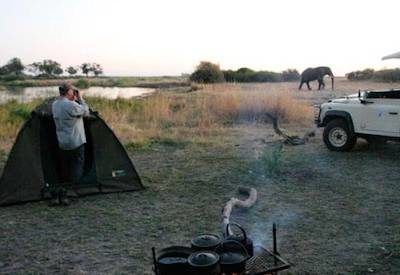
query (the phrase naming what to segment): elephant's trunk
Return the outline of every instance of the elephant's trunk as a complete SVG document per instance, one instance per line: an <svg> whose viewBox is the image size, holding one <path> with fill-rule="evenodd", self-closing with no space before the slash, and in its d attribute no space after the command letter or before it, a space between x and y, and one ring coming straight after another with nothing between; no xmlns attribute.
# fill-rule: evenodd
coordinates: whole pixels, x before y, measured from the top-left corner
<svg viewBox="0 0 400 275"><path fill-rule="evenodd" d="M332 90L334 90L334 77L332 74L331 78L332 84Z"/></svg>

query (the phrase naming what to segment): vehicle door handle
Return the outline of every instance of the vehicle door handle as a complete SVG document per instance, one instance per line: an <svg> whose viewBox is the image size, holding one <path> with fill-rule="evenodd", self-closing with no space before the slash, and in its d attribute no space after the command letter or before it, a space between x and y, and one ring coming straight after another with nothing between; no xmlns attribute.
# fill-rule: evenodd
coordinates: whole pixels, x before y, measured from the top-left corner
<svg viewBox="0 0 400 275"><path fill-rule="evenodd" d="M398 115L398 112L389 112L389 115Z"/></svg>

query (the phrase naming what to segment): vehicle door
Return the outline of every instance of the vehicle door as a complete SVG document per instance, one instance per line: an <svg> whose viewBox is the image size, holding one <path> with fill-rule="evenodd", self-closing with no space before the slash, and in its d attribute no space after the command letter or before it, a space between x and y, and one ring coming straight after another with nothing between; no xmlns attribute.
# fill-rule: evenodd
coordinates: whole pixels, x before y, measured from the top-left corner
<svg viewBox="0 0 400 275"><path fill-rule="evenodd" d="M396 136L400 136L400 99L368 99L367 103L363 105L361 112L361 129L368 131L370 134L379 135Z"/></svg>

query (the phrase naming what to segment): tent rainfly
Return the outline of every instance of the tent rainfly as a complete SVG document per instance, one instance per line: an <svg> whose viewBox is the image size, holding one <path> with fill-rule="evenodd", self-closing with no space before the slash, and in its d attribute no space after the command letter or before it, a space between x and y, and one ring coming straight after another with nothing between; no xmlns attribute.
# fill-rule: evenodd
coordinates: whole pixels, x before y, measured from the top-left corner
<svg viewBox="0 0 400 275"><path fill-rule="evenodd" d="M90 117L84 119L84 123L87 140L85 147L85 158L84 175L81 184L73 188L67 168L62 160L61 153L59 148L55 131L55 125L52 117L51 106L54 99L45 101L32 112L30 117L25 123L18 134L7 161L0 182L0 205L6 205L23 202L36 201L49 198L51 189L64 185L68 190L68 196L81 196L90 194L140 190L144 188L134 166L123 147L113 132L96 112L91 111Z"/></svg>

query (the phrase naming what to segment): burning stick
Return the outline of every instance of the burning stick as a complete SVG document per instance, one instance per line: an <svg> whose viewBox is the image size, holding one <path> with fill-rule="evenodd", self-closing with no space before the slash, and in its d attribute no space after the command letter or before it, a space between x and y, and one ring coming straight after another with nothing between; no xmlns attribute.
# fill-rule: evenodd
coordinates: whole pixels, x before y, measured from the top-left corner
<svg viewBox="0 0 400 275"><path fill-rule="evenodd" d="M232 197L225 205L223 209L222 215L223 219L222 224L223 228L223 232L225 232L226 227L229 223L230 216L233 208L235 206L249 208L256 202L257 198L257 193L256 189L252 188L243 187L239 187L238 191L242 194L247 194L248 198L245 200L239 200L238 198ZM230 235L233 232L229 232Z"/></svg>
<svg viewBox="0 0 400 275"><path fill-rule="evenodd" d="M265 115L272 121L274 130L276 133L284 138L286 143L293 145L302 145L308 142L309 138L315 136L315 130L308 130L304 135L302 138L297 136L290 136L286 134L280 129L278 119L276 116L270 113L266 112Z"/></svg>

